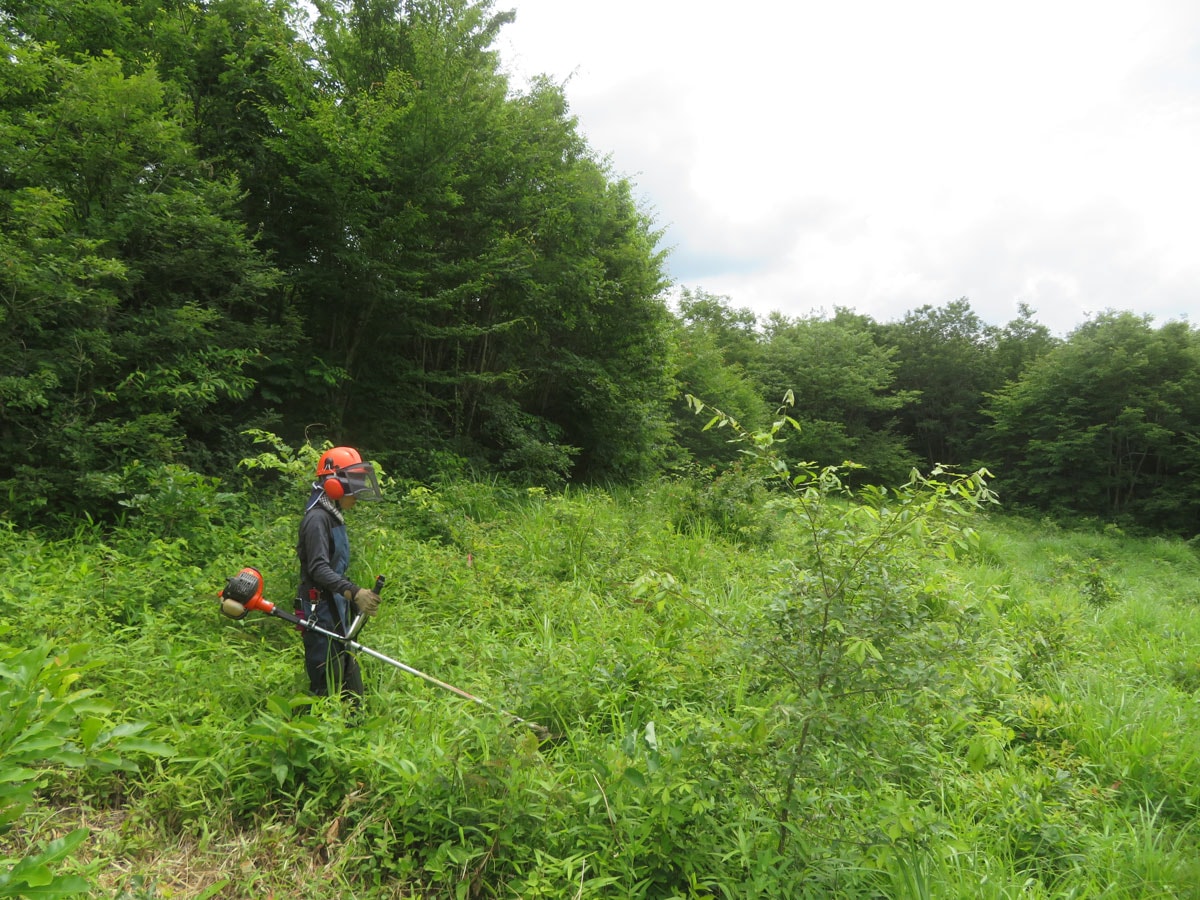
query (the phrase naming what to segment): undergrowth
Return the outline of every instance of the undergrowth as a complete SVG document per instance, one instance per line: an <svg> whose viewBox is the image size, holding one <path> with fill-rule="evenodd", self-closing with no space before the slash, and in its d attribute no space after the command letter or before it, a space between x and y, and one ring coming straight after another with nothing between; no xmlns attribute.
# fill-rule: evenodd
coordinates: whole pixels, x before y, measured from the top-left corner
<svg viewBox="0 0 1200 900"><path fill-rule="evenodd" d="M388 575L383 608L360 636L365 644L484 700L476 704L366 656L367 697L361 714L306 697L298 634L283 622L256 615L235 623L217 614L216 593L244 564L263 570L268 598L289 610L299 498L262 496L189 534L160 535L134 518L116 534L84 525L68 536L0 530L0 671L61 659L70 689L5 683L0 784L19 786L0 845L7 869L38 856L61 889L106 897L830 897L1194 897L1200 880L1200 563L1186 542L1061 529L976 508L985 480L934 472L894 491L847 491L836 471L788 466L754 482L754 461L726 483L657 482L635 490L520 490L498 484L389 485L389 501L350 512L356 578ZM18 702L49 711L76 690L100 706L54 712L58 746L25 743L31 762L16 764ZM99 765L74 756L102 734L120 735ZM549 742L505 712L546 727ZM770 465L774 445L766 440L755 451Z"/></svg>

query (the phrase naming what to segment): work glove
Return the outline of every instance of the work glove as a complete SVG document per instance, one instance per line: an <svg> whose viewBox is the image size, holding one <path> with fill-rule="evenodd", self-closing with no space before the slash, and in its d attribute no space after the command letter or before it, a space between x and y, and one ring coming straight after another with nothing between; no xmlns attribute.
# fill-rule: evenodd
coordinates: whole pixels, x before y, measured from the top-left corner
<svg viewBox="0 0 1200 900"><path fill-rule="evenodd" d="M360 588L355 594L353 598L353 602L359 613L367 617L371 617L377 612L381 599L378 594L371 590L366 588Z"/></svg>

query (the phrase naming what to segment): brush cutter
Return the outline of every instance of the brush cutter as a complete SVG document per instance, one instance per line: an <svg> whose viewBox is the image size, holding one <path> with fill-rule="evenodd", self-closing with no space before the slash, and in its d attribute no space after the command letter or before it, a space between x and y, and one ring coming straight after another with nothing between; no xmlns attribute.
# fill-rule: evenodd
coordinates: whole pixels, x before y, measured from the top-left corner
<svg viewBox="0 0 1200 900"><path fill-rule="evenodd" d="M543 741L552 737L545 727L499 708L468 692L418 670L358 642L353 639L363 623L364 617L360 614L350 626L348 635L340 635L306 619L280 609L263 597L263 579L258 569L246 567L229 580L219 596L221 613L233 619L242 619L251 611L256 611L285 620L299 627L341 642L351 650L361 652L514 721L528 727ZM376 594L382 589L384 578L378 575L375 587Z"/></svg>

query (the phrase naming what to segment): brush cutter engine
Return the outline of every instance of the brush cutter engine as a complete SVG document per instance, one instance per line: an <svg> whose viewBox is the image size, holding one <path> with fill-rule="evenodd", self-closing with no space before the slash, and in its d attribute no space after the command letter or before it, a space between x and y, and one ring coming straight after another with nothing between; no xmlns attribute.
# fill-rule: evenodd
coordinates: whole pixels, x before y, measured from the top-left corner
<svg viewBox="0 0 1200 900"><path fill-rule="evenodd" d="M243 619L251 609L256 609L262 606L263 579L261 573L253 567L245 567L235 576L229 580L219 596L221 613L233 619Z"/></svg>

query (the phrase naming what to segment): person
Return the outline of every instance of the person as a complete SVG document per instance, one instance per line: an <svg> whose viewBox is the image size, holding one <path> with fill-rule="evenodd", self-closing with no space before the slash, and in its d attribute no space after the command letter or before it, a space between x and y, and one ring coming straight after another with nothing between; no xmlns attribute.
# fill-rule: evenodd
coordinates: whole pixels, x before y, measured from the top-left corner
<svg viewBox="0 0 1200 900"><path fill-rule="evenodd" d="M381 496L374 468L354 448L341 446L326 450L319 459L310 496L299 526L297 548L300 568L296 615L337 634L348 635L355 612L368 617L376 614L381 599L375 591L356 584L345 575L350 563L350 545L344 514L360 500L380 500ZM324 697L336 692L357 706L363 695L363 683L357 660L342 642L317 632L303 629L305 667L311 694Z"/></svg>

